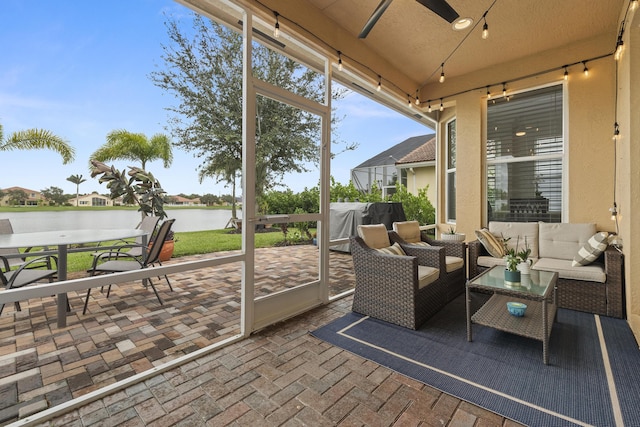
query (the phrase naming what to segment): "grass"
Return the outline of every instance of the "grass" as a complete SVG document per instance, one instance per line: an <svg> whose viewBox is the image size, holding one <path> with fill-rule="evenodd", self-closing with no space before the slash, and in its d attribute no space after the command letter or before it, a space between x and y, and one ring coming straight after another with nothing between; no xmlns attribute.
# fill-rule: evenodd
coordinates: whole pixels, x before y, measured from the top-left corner
<svg viewBox="0 0 640 427"><path fill-rule="evenodd" d="M242 235L238 233L232 233L227 229L222 230L215 230L188 232L175 232L175 245L173 257L181 257L191 255L211 253L215 252L237 250L241 249L242 240ZM85 271L91 267L93 252L78 252L68 254L68 266L67 271L70 273L74 272ZM284 235L279 231L275 232L259 233L255 233L255 247L258 248L276 246L284 241ZM103 242L101 246L107 246L115 242ZM97 246L94 244L88 244L85 246ZM296 229L289 228L290 232Z"/></svg>

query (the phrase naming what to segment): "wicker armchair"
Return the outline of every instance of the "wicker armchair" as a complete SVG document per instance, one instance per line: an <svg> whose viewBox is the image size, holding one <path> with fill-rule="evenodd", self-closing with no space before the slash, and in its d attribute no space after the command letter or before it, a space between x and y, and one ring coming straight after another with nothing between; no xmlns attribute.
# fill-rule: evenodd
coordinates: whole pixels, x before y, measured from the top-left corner
<svg viewBox="0 0 640 427"><path fill-rule="evenodd" d="M420 231L418 221L406 221L404 222L393 222L393 229L397 234L394 235L397 242L403 245L412 244L423 242L431 246L436 246L445 248L445 260L446 270L443 278L446 283L445 302L449 302L464 292L467 277L466 272L467 247L465 242L437 240L431 239L425 231Z"/></svg>
<svg viewBox="0 0 640 427"><path fill-rule="evenodd" d="M408 245L402 246L407 256L400 256L383 253L368 246L361 237L351 236L350 241L356 280L352 311L412 329L416 329L445 305L445 284L441 273L445 268L445 250L440 247L421 247ZM419 265L437 268L438 279L420 288L419 277ZM389 232L392 239L397 238L394 232Z"/></svg>

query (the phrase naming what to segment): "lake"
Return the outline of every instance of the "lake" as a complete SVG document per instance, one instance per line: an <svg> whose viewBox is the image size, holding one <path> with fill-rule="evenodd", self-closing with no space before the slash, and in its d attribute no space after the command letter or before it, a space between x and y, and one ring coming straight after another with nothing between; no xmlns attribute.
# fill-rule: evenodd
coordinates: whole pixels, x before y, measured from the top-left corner
<svg viewBox="0 0 640 427"><path fill-rule="evenodd" d="M117 210L89 211L76 210L72 211L45 211L23 212L0 212L0 218L9 218L15 233L26 232L51 231L69 229L111 229L134 228L139 222L141 217L139 212L131 210ZM167 217L176 219L172 229L178 232L224 229L231 217L231 210L195 209L166 209ZM238 216L241 217L242 212L238 209Z"/></svg>

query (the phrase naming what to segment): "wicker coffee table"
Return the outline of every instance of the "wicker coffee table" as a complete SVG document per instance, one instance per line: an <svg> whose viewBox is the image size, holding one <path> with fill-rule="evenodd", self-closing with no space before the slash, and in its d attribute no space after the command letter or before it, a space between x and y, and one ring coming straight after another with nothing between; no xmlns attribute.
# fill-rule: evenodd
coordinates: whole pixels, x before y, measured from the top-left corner
<svg viewBox="0 0 640 427"><path fill-rule="evenodd" d="M486 326L503 331L542 341L543 345L543 362L548 365L548 344L549 338L557 310L557 295L555 291L558 274L554 272L531 270L531 275L522 275L522 280L519 286L508 285L504 282L504 266L494 266L467 282L466 291L467 341L472 341L472 323ZM471 312L470 291L478 291L492 294L488 301L481 306L475 313ZM523 317L517 317L510 314L505 304L510 301L526 303L528 307Z"/></svg>

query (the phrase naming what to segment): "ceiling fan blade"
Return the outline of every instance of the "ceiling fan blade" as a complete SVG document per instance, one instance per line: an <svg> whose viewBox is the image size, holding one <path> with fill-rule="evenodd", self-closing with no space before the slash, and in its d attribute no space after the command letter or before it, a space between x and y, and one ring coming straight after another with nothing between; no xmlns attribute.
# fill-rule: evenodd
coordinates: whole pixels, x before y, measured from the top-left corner
<svg viewBox="0 0 640 427"><path fill-rule="evenodd" d="M382 0L377 7L359 34L358 38L365 38L390 4L394 0Z"/></svg>
<svg viewBox="0 0 640 427"><path fill-rule="evenodd" d="M416 0L421 4L429 9L444 19L451 23L459 17L459 14L448 4L446 0Z"/></svg>

